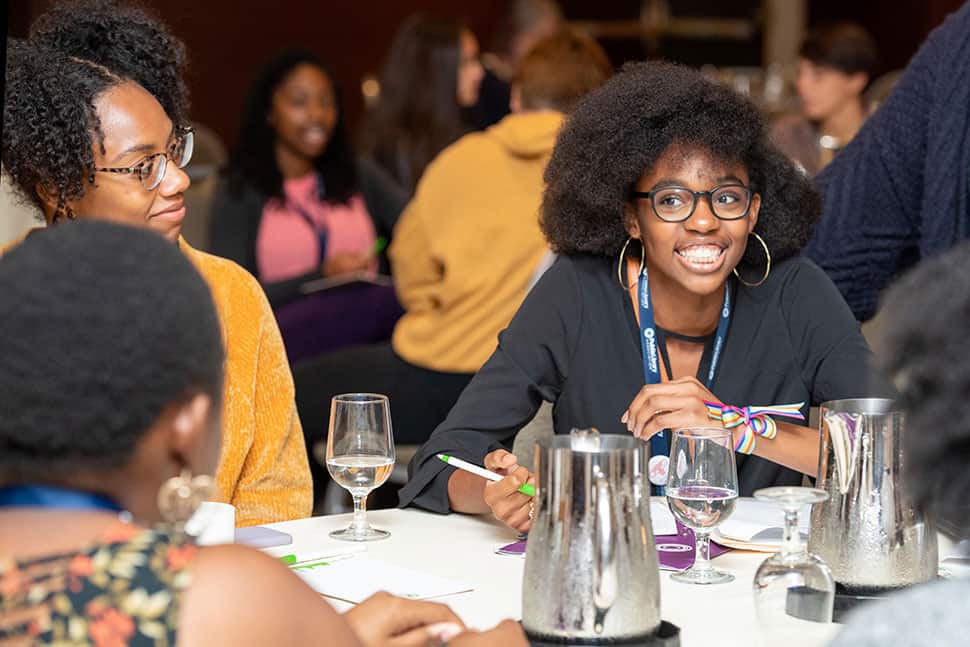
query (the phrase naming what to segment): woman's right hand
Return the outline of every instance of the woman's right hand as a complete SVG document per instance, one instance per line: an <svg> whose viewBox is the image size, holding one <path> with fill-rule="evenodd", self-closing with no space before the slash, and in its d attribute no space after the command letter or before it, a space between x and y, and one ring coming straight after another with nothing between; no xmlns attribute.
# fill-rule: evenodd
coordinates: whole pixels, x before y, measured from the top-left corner
<svg viewBox="0 0 970 647"><path fill-rule="evenodd" d="M385 592L379 592L346 612L344 616L356 636L365 647L431 647L447 644L456 636L465 631L465 625L447 605L433 602L410 600L394 596Z"/></svg>
<svg viewBox="0 0 970 647"><path fill-rule="evenodd" d="M504 620L493 629L482 632L470 631L462 634L448 643L449 647L487 647L491 646L512 647L528 647L529 644L520 623L510 620Z"/></svg>
<svg viewBox="0 0 970 647"><path fill-rule="evenodd" d="M535 484L535 477L525 468L518 465L515 455L505 450L496 450L486 455L484 461L485 468L505 476L501 481L487 483L484 488L484 499L494 516L510 527L521 533L527 533L532 528L534 508L534 498L518 492L518 488L525 483Z"/></svg>

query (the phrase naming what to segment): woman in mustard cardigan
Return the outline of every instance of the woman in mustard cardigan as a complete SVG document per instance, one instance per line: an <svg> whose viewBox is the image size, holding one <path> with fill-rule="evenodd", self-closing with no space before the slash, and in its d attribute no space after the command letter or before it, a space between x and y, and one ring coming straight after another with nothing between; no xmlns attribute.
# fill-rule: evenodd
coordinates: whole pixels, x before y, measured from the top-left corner
<svg viewBox="0 0 970 647"><path fill-rule="evenodd" d="M187 99L179 73L184 57L183 46L165 28L134 8L77 9L69 6L55 9L35 23L29 43L12 48L7 74L3 159L5 169L22 195L37 204L50 226L76 218L101 218L152 229L179 246L209 284L218 312L227 351L221 461L216 476L222 498L236 506L236 524L244 526L309 516L312 506L312 485L300 423L295 409L293 385L278 328L263 292L254 278L233 263L192 249L179 237L189 177L182 170L192 154L192 131L184 128ZM42 63L56 57L54 65Z"/></svg>

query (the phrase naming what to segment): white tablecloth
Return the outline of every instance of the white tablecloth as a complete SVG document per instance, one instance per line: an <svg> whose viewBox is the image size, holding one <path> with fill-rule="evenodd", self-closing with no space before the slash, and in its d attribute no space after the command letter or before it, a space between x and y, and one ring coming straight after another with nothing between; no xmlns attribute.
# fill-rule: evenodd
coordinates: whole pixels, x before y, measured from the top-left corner
<svg viewBox="0 0 970 647"><path fill-rule="evenodd" d="M489 628L504 618L520 619L521 609L521 585L524 557L496 555L495 549L515 540L514 533L488 518L455 514L443 516L410 509L371 511L368 516L373 526L391 531L390 539L367 543L366 557L473 584L475 591L442 597L470 627ZM669 572L661 571L661 596L662 618L681 627L681 639L683 647L751 647L759 642L751 589L754 571L767 555L733 551L715 559L715 566L736 575L734 583L709 586L685 585L670 580ZM334 515L275 524L270 527L292 534L294 541L292 545L268 551L275 554L312 552L331 530L348 526L351 515ZM839 626L793 621L795 627L784 647L811 647L827 644ZM340 611L348 607L346 603L331 601Z"/></svg>

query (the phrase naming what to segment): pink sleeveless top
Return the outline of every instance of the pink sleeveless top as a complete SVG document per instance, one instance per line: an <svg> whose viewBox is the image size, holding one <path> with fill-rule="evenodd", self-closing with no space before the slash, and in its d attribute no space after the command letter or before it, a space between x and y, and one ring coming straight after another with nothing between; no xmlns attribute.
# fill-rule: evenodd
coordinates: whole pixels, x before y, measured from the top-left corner
<svg viewBox="0 0 970 647"><path fill-rule="evenodd" d="M260 281L268 283L285 280L319 270L324 260L320 254L320 230L326 234L326 258L343 254L363 254L373 249L376 239L374 227L360 195L355 195L345 204L333 205L320 200L316 174L309 175L284 181L285 202L275 198L268 200L264 206L256 243L256 258Z"/></svg>

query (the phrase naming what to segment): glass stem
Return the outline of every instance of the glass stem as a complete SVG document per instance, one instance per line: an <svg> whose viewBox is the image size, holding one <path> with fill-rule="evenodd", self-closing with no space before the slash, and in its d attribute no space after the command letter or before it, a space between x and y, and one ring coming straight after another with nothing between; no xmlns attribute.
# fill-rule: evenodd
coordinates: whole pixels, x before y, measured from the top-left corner
<svg viewBox="0 0 970 647"><path fill-rule="evenodd" d="M351 526L355 533L360 533L367 530L369 527L366 514L366 495L353 494L353 501L354 509L353 518Z"/></svg>
<svg viewBox="0 0 970 647"><path fill-rule="evenodd" d="M798 522L799 514L797 509L785 509L785 521L782 552L782 558L800 554L802 550L800 535L798 529Z"/></svg>
<svg viewBox="0 0 970 647"><path fill-rule="evenodd" d="M709 534L695 531L695 561L691 570L695 571L704 572L712 570L710 558Z"/></svg>

